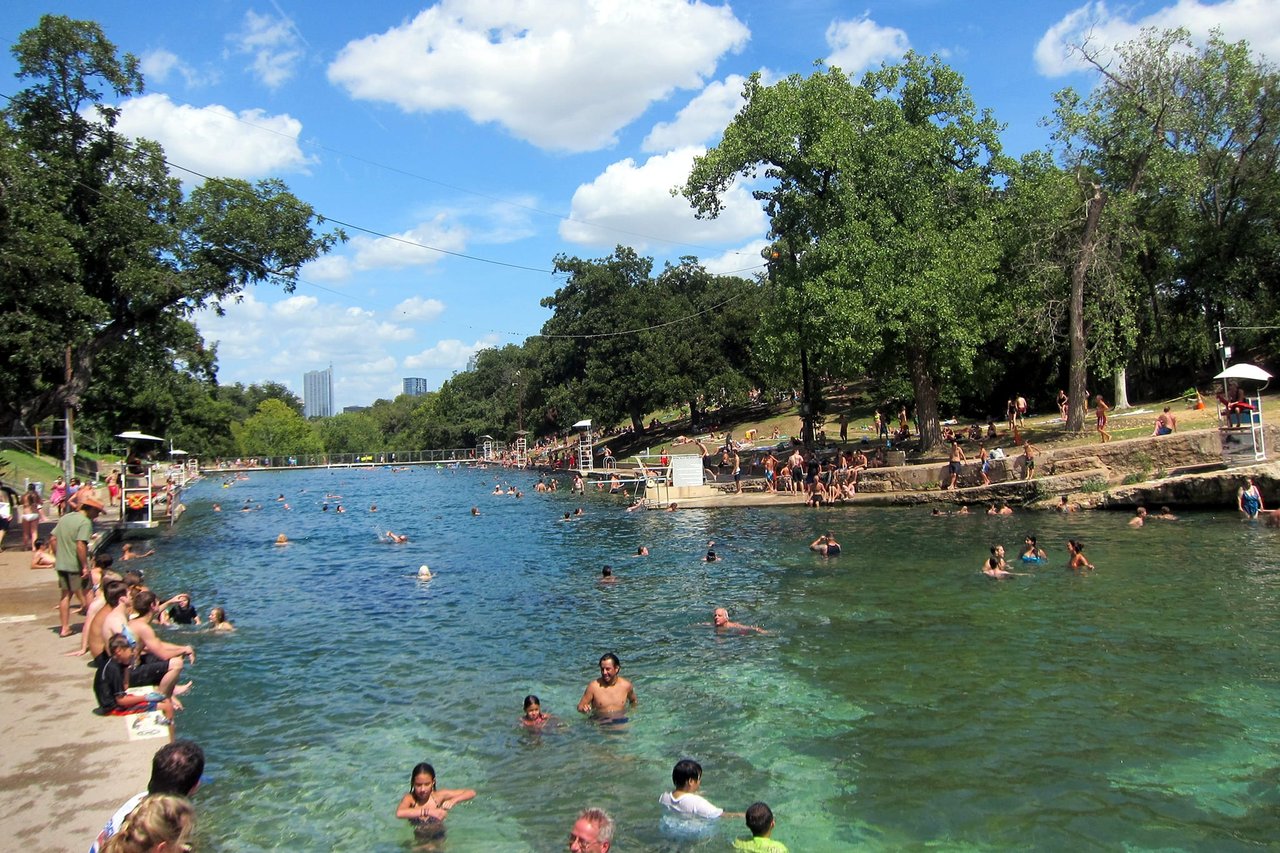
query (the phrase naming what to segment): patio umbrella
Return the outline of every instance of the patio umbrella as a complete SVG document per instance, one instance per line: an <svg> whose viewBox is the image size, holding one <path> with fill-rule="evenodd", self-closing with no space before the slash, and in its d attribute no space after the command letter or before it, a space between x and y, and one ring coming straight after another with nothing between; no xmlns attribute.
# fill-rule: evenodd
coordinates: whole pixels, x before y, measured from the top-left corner
<svg viewBox="0 0 1280 853"><path fill-rule="evenodd" d="M140 432L136 430L130 430L116 435L116 437L129 440L140 440L159 441L163 442L165 439Z"/></svg>
<svg viewBox="0 0 1280 853"><path fill-rule="evenodd" d="M1217 375L1214 379L1244 379L1262 382L1267 382L1272 379L1271 374L1253 364L1245 363L1231 365Z"/></svg>

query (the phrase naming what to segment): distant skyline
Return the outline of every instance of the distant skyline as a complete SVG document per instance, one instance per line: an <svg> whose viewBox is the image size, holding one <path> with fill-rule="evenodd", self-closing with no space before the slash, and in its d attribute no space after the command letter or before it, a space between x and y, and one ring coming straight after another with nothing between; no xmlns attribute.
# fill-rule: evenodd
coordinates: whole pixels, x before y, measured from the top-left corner
<svg viewBox="0 0 1280 853"><path fill-rule="evenodd" d="M724 4L678 0L547 0L514 4L497 0L444 0L433 4L308 2L161 4L15 0L0 10L0 33L10 45L45 12L95 20L118 47L139 57L147 91L120 104L120 131L158 140L188 188L208 175L255 179L278 177L352 239L305 269L293 294L271 284L250 289L221 316L201 311L196 324L217 350L221 383L279 381L302 393L298 364L335 363L332 388L337 408L398 396L406 376L423 377L434 390L482 348L522 342L550 316L538 303L564 282L550 273L556 254L601 258L621 242L662 263L693 254L715 273L758 270L769 222L747 186L734 186L720 219L700 222L671 190L684 182L693 158L714 143L738 107L744 77L757 71L770 81L792 73L810 74L819 59L855 76L913 51L940 56L964 76L979 108L990 108L1002 124L1005 151L1016 156L1047 145L1053 92L1067 85L1086 90L1094 83L1063 46L1086 37L1103 49L1136 36L1142 26L1186 26L1200 42L1214 26L1272 59L1280 55L1280 3L1251 0L1148 2L881 0L854 5L836 0L753 0ZM24 85L7 50L0 57L0 93L11 96Z"/></svg>
<svg viewBox="0 0 1280 853"><path fill-rule="evenodd" d="M334 374L332 364L327 369L310 371L303 374L303 412L305 419L330 417L338 413L334 401Z"/></svg>

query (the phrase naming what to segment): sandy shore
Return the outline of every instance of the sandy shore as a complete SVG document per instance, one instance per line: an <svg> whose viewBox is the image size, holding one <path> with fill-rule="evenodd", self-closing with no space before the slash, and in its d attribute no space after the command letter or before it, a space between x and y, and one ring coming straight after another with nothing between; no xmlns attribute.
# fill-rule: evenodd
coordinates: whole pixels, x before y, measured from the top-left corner
<svg viewBox="0 0 1280 853"><path fill-rule="evenodd" d="M5 847L37 853L87 850L107 819L124 800L146 787L152 756L165 740L130 740L124 719L97 717L92 689L93 672L85 657L64 657L64 652L79 649L80 618L73 615L74 636L59 639L57 580L53 570L30 570L30 552L20 551L21 531L15 520L5 539L5 550L0 553L0 641L6 651L0 664L0 717L4 743L0 753L0 837L9 839ZM52 523L41 524L42 538L52 529Z"/></svg>

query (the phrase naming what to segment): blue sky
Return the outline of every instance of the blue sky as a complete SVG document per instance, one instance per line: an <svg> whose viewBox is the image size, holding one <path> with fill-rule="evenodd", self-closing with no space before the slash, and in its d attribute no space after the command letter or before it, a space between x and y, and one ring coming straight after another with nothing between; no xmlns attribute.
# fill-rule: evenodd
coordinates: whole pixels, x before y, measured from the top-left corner
<svg viewBox="0 0 1280 853"><path fill-rule="evenodd" d="M742 79L756 70L771 78L810 72L818 59L856 75L911 50L941 56L964 75L977 103L1005 123L1004 149L1016 155L1048 144L1041 126L1058 88L1093 84L1062 49L1087 33L1102 47L1134 37L1141 26L1185 26L1200 38L1216 25L1270 57L1280 56L1280 2L1250 0L1107 3L926 0L850 3L827 0L756 0L723 4L685 0L444 0L435 4L212 0L195 3L10 1L0 15L6 45L47 12L97 20L119 48L141 58L147 92L122 104L121 131L161 141L171 161L203 174L251 179L278 177L328 218L351 224L351 241L305 269L294 295L269 286L254 288L222 317L202 313L197 321L207 340L218 342L221 382L281 381L300 394L303 372L333 364L337 406L361 405L399 393L403 376L424 376L436 388L482 347L518 342L537 331L549 313L538 305L559 283L550 271L556 253L600 258L621 242L662 261L695 254L716 272L756 267L768 222L743 188L736 186L719 221L699 222L669 189L683 182L693 156L711 146L738 106ZM19 88L8 51L0 59L5 95Z"/></svg>

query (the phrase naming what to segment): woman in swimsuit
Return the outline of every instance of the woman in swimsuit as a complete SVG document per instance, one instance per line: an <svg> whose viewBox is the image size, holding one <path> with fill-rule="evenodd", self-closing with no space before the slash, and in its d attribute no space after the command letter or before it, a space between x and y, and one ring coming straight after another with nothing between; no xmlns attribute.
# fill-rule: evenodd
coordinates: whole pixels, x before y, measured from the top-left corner
<svg viewBox="0 0 1280 853"><path fill-rule="evenodd" d="M470 789L449 790L436 788L436 775L433 766L424 762L415 766L411 775L411 790L401 800L396 811L396 818L410 820L418 837L441 837L444 833L443 822L450 810L459 803L474 799L476 792Z"/></svg>
<svg viewBox="0 0 1280 853"><path fill-rule="evenodd" d="M1104 443L1110 440L1112 436L1106 428L1108 420L1107 412L1111 409L1105 402L1101 394L1095 397L1096 409L1096 428Z"/></svg>
<svg viewBox="0 0 1280 853"><path fill-rule="evenodd" d="M1263 508L1263 504L1261 494L1252 478L1246 478L1247 485L1239 490L1238 497L1238 507L1241 513L1248 519L1256 519Z"/></svg>
<svg viewBox="0 0 1280 853"><path fill-rule="evenodd" d="M1067 540L1067 548L1070 559L1068 568L1077 571L1084 569L1093 570L1095 567L1089 562L1083 553L1083 544L1075 540Z"/></svg>
<svg viewBox="0 0 1280 853"><path fill-rule="evenodd" d="M35 550L39 524L42 499L34 483L30 483L20 499L20 517L23 533L23 542L25 550Z"/></svg>

